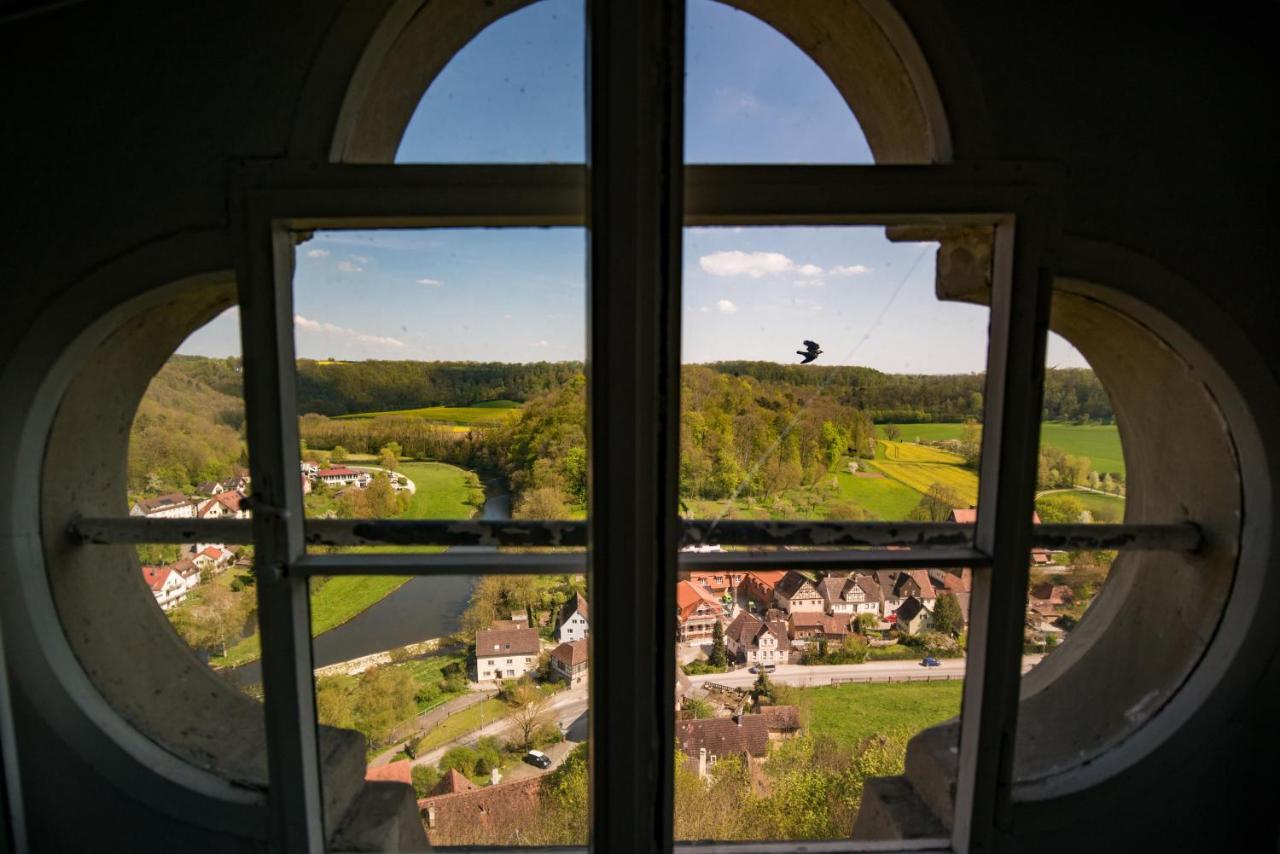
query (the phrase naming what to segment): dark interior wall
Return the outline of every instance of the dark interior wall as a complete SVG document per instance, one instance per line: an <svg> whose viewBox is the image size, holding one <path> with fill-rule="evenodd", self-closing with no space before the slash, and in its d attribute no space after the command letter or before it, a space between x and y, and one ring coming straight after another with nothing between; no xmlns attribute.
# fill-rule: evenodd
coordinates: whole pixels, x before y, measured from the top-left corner
<svg viewBox="0 0 1280 854"><path fill-rule="evenodd" d="M1001 3L908 3L901 8L934 68L950 113L956 158L1011 157L1059 162L1066 172L1066 232L1122 246L1148 256L1196 285L1236 322L1275 373L1280 366L1280 338L1273 329L1280 307L1271 264L1276 230L1276 167L1265 119L1275 110L1266 29L1243 19L1212 22L1170 6L1120 10L1108 5ZM0 216L1 365L11 358L18 335L56 296L97 266L163 235L224 226L229 158L283 155L289 146L309 72L344 11L335 0L257 3L193 1L172 4L83 2L0 24L3 189ZM1133 785L1126 797L1088 805L1089 815L1064 808L1035 815L1018 847L1040 851L1113 850L1123 843L1173 850L1257 834L1276 838L1276 812L1263 801L1277 754L1278 649L1265 654L1271 668L1224 717L1225 724L1170 775ZM89 769L19 692L14 703L30 822L49 850L96 848L118 831L134 850L174 850L181 836L186 850L222 850L238 842L170 824Z"/></svg>

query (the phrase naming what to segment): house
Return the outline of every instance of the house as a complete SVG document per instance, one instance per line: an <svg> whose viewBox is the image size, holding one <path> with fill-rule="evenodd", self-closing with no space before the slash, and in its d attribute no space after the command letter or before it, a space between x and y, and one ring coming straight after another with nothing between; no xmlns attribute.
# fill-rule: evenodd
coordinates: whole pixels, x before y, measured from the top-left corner
<svg viewBox="0 0 1280 854"><path fill-rule="evenodd" d="M812 640L842 641L849 634L850 618L846 615L831 615L818 612L797 612L788 618L788 629L791 640L805 642Z"/></svg>
<svg viewBox="0 0 1280 854"><path fill-rule="evenodd" d="M432 796L418 800L418 811L432 846L493 845L518 845L539 820L539 792L543 777L535 776L526 779Z"/></svg>
<svg viewBox="0 0 1280 854"><path fill-rule="evenodd" d="M215 545L207 545L199 552L189 559L200 571L208 570L214 572L224 569L233 562L234 556L231 552L223 547Z"/></svg>
<svg viewBox="0 0 1280 854"><path fill-rule="evenodd" d="M758 707L758 714L765 719L766 726L771 740L781 740L798 734L801 728L799 708L793 705L766 705Z"/></svg>
<svg viewBox="0 0 1280 854"><path fill-rule="evenodd" d="M787 573L783 570L754 570L745 573L740 584L740 591L748 599L748 607L755 609L767 608L774 600L774 590L776 586Z"/></svg>
<svg viewBox="0 0 1280 854"><path fill-rule="evenodd" d="M401 759L379 766L366 768L365 780L372 781L400 782L412 786L412 762L407 759Z"/></svg>
<svg viewBox="0 0 1280 854"><path fill-rule="evenodd" d="M314 476L314 479L327 485L357 485L361 483L362 475L367 479L367 473L346 467L334 467L318 470Z"/></svg>
<svg viewBox="0 0 1280 854"><path fill-rule="evenodd" d="M142 566L143 579L153 594L156 601L163 610L167 611L185 600L186 594L193 585L170 567L164 566Z"/></svg>
<svg viewBox="0 0 1280 854"><path fill-rule="evenodd" d="M908 596L892 615L895 627L900 631L906 634L913 635L928 627L931 616L930 611L922 604L921 600L913 596Z"/></svg>
<svg viewBox="0 0 1280 854"><path fill-rule="evenodd" d="M676 587L678 640L683 643L696 643L711 640L715 625L723 619L723 607L709 590L692 581L678 581Z"/></svg>
<svg viewBox="0 0 1280 854"><path fill-rule="evenodd" d="M431 791L431 796L459 793L478 790L480 787L458 771L451 768L441 779Z"/></svg>
<svg viewBox="0 0 1280 854"><path fill-rule="evenodd" d="M931 610L936 600L936 594L927 570L877 570L873 573L883 597L882 615L886 620L899 609L908 598L915 597L922 605Z"/></svg>
<svg viewBox="0 0 1280 854"><path fill-rule="evenodd" d="M227 518L244 519L250 517L249 504L244 494L234 490L224 490L210 498L199 503L196 513L197 518Z"/></svg>
<svg viewBox="0 0 1280 854"><path fill-rule="evenodd" d="M718 596L733 595L742 583L747 573L743 571L723 570L692 570L681 573L681 577L694 584L701 585Z"/></svg>
<svg viewBox="0 0 1280 854"><path fill-rule="evenodd" d="M528 628L503 629L476 631L477 681L497 681L517 678L536 669L540 646L537 629Z"/></svg>
<svg viewBox="0 0 1280 854"><path fill-rule="evenodd" d="M313 477L320 471L319 466L316 462L305 460L300 461L300 471L303 476Z"/></svg>
<svg viewBox="0 0 1280 854"><path fill-rule="evenodd" d="M550 657L551 668L554 674L572 687L584 684L587 678L588 656L588 641L584 639L562 643L553 650Z"/></svg>
<svg viewBox="0 0 1280 854"><path fill-rule="evenodd" d="M564 642L583 639L587 637L589 628L588 617L588 602L580 593L575 593L573 597L562 606L557 623L557 638L560 642Z"/></svg>
<svg viewBox="0 0 1280 854"><path fill-rule="evenodd" d="M1029 605L1058 612L1063 608L1071 606L1074 602L1074 593L1068 585L1056 585L1049 582L1044 582L1039 584L1032 586L1029 592Z"/></svg>
<svg viewBox="0 0 1280 854"><path fill-rule="evenodd" d="M228 488L222 481L209 481L198 484L195 489L196 493L207 496L214 496L224 491Z"/></svg>
<svg viewBox="0 0 1280 854"><path fill-rule="evenodd" d="M789 614L804 612L815 613L822 613L826 606L822 595L818 590L814 582L804 575L794 570L789 570L774 587L774 603L782 610Z"/></svg>
<svg viewBox="0 0 1280 854"><path fill-rule="evenodd" d="M174 492L148 499L141 499L132 506L130 512L130 516L142 516L150 518L194 518L196 511L196 502L190 500L180 492Z"/></svg>
<svg viewBox="0 0 1280 854"><path fill-rule="evenodd" d="M823 598L828 614L853 618L860 613L874 613L879 616L883 601L883 595L878 583L873 576L863 573L855 573L847 576L828 575L818 583L817 588Z"/></svg>
<svg viewBox="0 0 1280 854"><path fill-rule="evenodd" d="M747 762L767 756L770 733L766 716L741 714L728 718L715 718L676 721L676 734L678 746L691 770L696 770L700 777L705 777L718 760L728 756L742 756Z"/></svg>
<svg viewBox="0 0 1280 854"><path fill-rule="evenodd" d="M742 611L725 631L726 646L728 651L738 659L752 665L760 663L775 664L786 664L790 657L790 644L786 623L777 621L765 621L747 611Z"/></svg>

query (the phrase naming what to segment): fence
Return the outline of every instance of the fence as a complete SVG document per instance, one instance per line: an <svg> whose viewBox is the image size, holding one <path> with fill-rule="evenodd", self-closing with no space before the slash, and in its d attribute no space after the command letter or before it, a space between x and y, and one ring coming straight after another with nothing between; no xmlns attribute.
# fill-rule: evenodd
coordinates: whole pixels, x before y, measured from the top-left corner
<svg viewBox="0 0 1280 854"><path fill-rule="evenodd" d="M829 681L830 685L858 683L864 684L875 683L889 683L922 682L963 680L964 674L945 673L941 674L930 674L899 676L895 677L890 674L879 676L870 675L864 676L830 677Z"/></svg>
<svg viewBox="0 0 1280 854"><path fill-rule="evenodd" d="M448 719L469 709L478 703L486 701L497 696L497 691L490 692L479 692L463 696L472 698L471 702L459 706L434 719L428 724L423 722L439 711L439 707L427 711L394 729L388 739L388 743L393 743L416 738Z"/></svg>

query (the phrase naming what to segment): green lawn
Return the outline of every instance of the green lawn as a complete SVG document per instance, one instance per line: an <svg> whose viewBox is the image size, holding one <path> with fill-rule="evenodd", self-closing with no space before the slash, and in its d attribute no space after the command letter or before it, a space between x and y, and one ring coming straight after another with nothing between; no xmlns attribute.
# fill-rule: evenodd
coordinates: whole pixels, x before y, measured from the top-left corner
<svg viewBox="0 0 1280 854"><path fill-rule="evenodd" d="M400 410L354 413L335 417L339 420L369 419L387 416L414 418L451 424L490 426L500 424L518 415L521 403L507 400L496 400L463 407L453 407L439 406Z"/></svg>
<svg viewBox="0 0 1280 854"><path fill-rule="evenodd" d="M489 699L473 705L462 711L447 718L425 734L415 747L415 753L419 756L459 738L477 729L483 725L487 725L506 716L509 710L506 703L497 699Z"/></svg>
<svg viewBox="0 0 1280 854"><path fill-rule="evenodd" d="M398 472L414 482L416 489L407 511L400 517L410 519L470 519L483 503L483 488L477 475L473 472L440 462L413 462L400 464Z"/></svg>
<svg viewBox="0 0 1280 854"><path fill-rule="evenodd" d="M877 734L902 734L908 736L959 714L963 684L961 680L940 682L888 684L849 684L823 687L791 689L789 694L807 715L810 731L816 735L829 735L844 743L855 744Z"/></svg>
<svg viewBox="0 0 1280 854"><path fill-rule="evenodd" d="M882 520L891 521L904 520L920 500L922 494L896 480L886 477L859 477L847 471L847 460L840 463L844 468L835 473L840 499L853 502L869 511Z"/></svg>
<svg viewBox="0 0 1280 854"><path fill-rule="evenodd" d="M1082 425L1063 422L1044 422L1041 428L1041 442L1056 447L1069 454L1088 457L1091 463L1091 469L1104 473L1108 472L1124 474L1125 468L1118 430L1115 425ZM901 431L901 442L938 441L961 438L963 425L958 423L914 423L897 425ZM877 435L885 439L884 424L877 426Z"/></svg>
<svg viewBox="0 0 1280 854"><path fill-rule="evenodd" d="M1094 515L1095 521L1101 521L1107 519L1109 514L1114 514L1116 522L1122 521L1125 508L1125 501L1123 497L1101 494L1082 490L1060 490L1048 494L1059 496L1068 496L1079 502L1084 509L1088 510Z"/></svg>

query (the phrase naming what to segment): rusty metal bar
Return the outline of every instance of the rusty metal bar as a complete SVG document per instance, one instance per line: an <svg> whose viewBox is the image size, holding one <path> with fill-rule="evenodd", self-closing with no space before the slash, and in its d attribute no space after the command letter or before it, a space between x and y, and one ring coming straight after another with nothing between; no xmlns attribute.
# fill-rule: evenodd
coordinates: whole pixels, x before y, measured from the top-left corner
<svg viewBox="0 0 1280 854"><path fill-rule="evenodd" d="M982 568L990 565L990 557L973 548L924 547L893 549L876 548L857 550L842 548L827 550L799 550L792 548L770 551L735 551L692 553L681 553L679 563L680 570L737 570L800 569L833 571L859 569L920 568Z"/></svg>
<svg viewBox="0 0 1280 854"><path fill-rule="evenodd" d="M403 545L458 547L582 547L586 545L586 523L582 521L438 520L310 520L305 523L305 541L314 546ZM903 547L937 549L973 547L974 525L954 523L886 522L728 521L684 520L681 546L717 545L738 546ZM244 544L253 542L249 520L148 519L139 517L75 518L68 526L68 537L78 545L213 542ZM1199 526L1186 522L1167 524L1041 524L1032 528L1033 547L1057 550L1107 549L1197 551L1204 541Z"/></svg>

